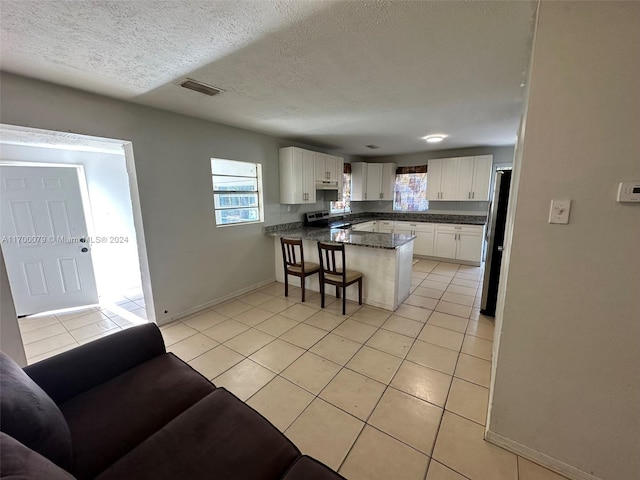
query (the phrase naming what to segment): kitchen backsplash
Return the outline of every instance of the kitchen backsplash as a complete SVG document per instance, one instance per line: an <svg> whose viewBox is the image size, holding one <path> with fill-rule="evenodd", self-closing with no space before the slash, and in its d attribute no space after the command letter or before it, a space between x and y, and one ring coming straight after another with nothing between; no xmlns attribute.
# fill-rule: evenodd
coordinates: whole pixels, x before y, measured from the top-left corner
<svg viewBox="0 0 640 480"><path fill-rule="evenodd" d="M367 213L423 214L454 215L468 215L475 216L488 214L489 202L465 202L461 201L443 202L430 202L430 210L423 212L407 212L393 211L392 202L386 201L372 201L368 202L351 202L352 213L356 216L361 216ZM320 199L314 204L287 205L279 204L265 205L265 226L302 222L305 213L322 210L329 210L330 204Z"/></svg>
<svg viewBox="0 0 640 480"><path fill-rule="evenodd" d="M449 201L431 201L429 204L429 210L423 213L441 214L476 215L487 215L489 207L489 202ZM352 213L367 212L394 212L393 207L393 202L387 201L368 201L364 202L351 202Z"/></svg>

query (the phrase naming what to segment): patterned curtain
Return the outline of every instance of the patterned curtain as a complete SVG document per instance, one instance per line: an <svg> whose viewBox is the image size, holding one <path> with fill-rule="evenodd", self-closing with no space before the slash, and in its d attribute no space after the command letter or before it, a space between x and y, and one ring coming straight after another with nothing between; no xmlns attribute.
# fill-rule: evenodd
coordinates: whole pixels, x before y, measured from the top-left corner
<svg viewBox="0 0 640 480"><path fill-rule="evenodd" d="M422 165L420 166L413 166L397 167L396 171L396 175L404 174L423 173L427 173L427 165Z"/></svg>

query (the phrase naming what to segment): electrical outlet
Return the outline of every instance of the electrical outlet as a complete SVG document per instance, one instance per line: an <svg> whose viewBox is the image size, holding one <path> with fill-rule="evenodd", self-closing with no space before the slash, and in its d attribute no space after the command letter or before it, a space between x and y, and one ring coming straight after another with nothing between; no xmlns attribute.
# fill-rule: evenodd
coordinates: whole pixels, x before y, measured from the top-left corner
<svg viewBox="0 0 640 480"><path fill-rule="evenodd" d="M568 224L571 204L571 200L552 200L551 205L549 217L549 224Z"/></svg>

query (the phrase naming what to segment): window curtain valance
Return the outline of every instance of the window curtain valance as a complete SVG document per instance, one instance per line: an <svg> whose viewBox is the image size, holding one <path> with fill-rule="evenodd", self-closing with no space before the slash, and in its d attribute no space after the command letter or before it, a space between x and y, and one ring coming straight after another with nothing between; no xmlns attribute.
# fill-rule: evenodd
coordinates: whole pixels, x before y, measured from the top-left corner
<svg viewBox="0 0 640 480"><path fill-rule="evenodd" d="M413 166L397 167L396 172L397 175L402 174L425 173L427 173L427 165L421 165L419 166Z"/></svg>

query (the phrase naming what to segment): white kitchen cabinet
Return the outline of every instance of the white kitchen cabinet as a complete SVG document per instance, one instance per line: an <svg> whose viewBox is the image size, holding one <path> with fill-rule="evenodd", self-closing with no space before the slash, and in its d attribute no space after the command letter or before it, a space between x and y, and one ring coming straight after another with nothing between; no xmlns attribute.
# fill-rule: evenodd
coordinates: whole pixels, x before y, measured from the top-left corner
<svg viewBox="0 0 640 480"><path fill-rule="evenodd" d="M377 223L377 231L381 233L394 233L394 230L395 222L393 221L378 220Z"/></svg>
<svg viewBox="0 0 640 480"><path fill-rule="evenodd" d="M396 165L393 163L374 163L356 162L352 164L352 178L351 201L379 200L393 200L395 181L395 175Z"/></svg>
<svg viewBox="0 0 640 480"><path fill-rule="evenodd" d="M482 228L478 228L476 232L471 232L467 231L458 233L458 246L456 259L461 260L481 263L482 257L483 237L482 232Z"/></svg>
<svg viewBox="0 0 640 480"><path fill-rule="evenodd" d="M319 187L324 189L326 185L337 185L341 188L343 168L343 158L318 152L314 152L315 156L315 180Z"/></svg>
<svg viewBox="0 0 640 480"><path fill-rule="evenodd" d="M440 194L443 159L434 159L428 161L427 186L427 199L430 201L436 200L440 200Z"/></svg>
<svg viewBox="0 0 640 480"><path fill-rule="evenodd" d="M458 191L457 196L459 200L465 200L488 201L491 175L492 171L492 155L483 155L485 156L463 157L458 159Z"/></svg>
<svg viewBox="0 0 640 480"><path fill-rule="evenodd" d="M295 147L287 147L279 149L280 175L280 203L285 204L304 204L316 202L315 161L315 152L310 151Z"/></svg>
<svg viewBox="0 0 640 480"><path fill-rule="evenodd" d="M396 163L383 163L383 167L381 183L381 200L394 200L395 181L396 173Z"/></svg>
<svg viewBox="0 0 640 480"><path fill-rule="evenodd" d="M394 233L403 233L415 235L413 254L418 255L430 256L433 255L434 237L434 223L418 222L396 221Z"/></svg>
<svg viewBox="0 0 640 480"><path fill-rule="evenodd" d="M378 163L368 163L367 166L365 198L367 200L376 200L381 199L381 189L383 168L382 164Z"/></svg>
<svg viewBox="0 0 640 480"><path fill-rule="evenodd" d="M370 222L365 222L353 225L351 230L357 231L376 232L377 230L377 222L375 221L368 221Z"/></svg>
<svg viewBox="0 0 640 480"><path fill-rule="evenodd" d="M427 196L428 200L456 200L458 195L458 158L448 158L446 159L436 159L428 161L427 188Z"/></svg>
<svg viewBox="0 0 640 480"><path fill-rule="evenodd" d="M490 186L493 167L493 156L491 155L475 156L472 192L472 196L471 200L480 201L489 201Z"/></svg>
<svg viewBox="0 0 640 480"><path fill-rule="evenodd" d="M427 198L431 200L450 200L454 201L465 200L488 201L493 155L484 155L472 157L462 157L428 160L428 169Z"/></svg>
<svg viewBox="0 0 640 480"><path fill-rule="evenodd" d="M484 226L466 225L436 224L434 231L433 255L438 257L449 258L480 264L482 256L483 232Z"/></svg>
<svg viewBox="0 0 640 480"><path fill-rule="evenodd" d="M443 228L443 226L437 225L434 234L434 255L439 257L455 259L457 246L457 234L453 228Z"/></svg>
<svg viewBox="0 0 640 480"><path fill-rule="evenodd" d="M474 171L475 157L463 157L458 159L458 170L457 187L456 198L470 201L472 193L474 180Z"/></svg>
<svg viewBox="0 0 640 480"><path fill-rule="evenodd" d="M367 164L363 162L355 162L351 164L351 201L362 201L366 200L366 194L367 188L366 184L367 178Z"/></svg>

